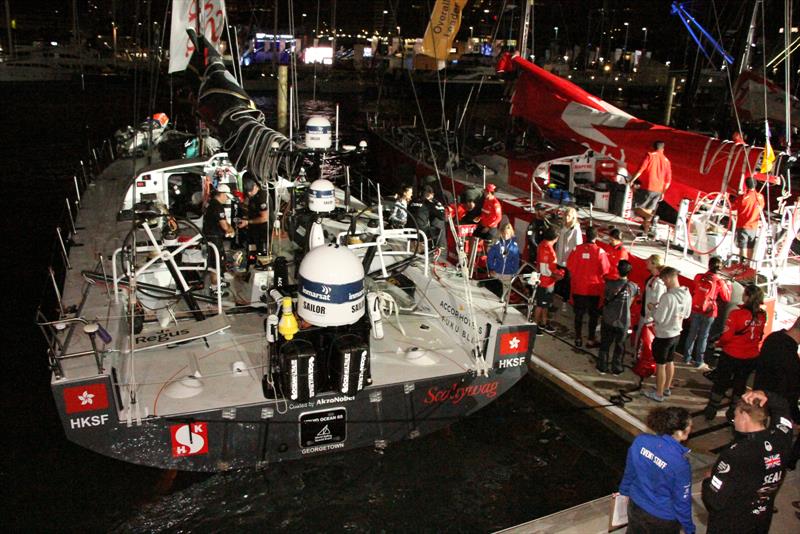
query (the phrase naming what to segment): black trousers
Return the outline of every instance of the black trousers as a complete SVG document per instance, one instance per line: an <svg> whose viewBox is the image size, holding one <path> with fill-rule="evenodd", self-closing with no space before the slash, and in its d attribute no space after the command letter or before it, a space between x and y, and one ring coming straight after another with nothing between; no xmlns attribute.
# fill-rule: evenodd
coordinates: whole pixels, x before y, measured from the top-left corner
<svg viewBox="0 0 800 534"><path fill-rule="evenodd" d="M624 353L624 345L627 335L627 329L612 326L604 322L601 325L601 338L599 352L601 358L608 355L613 350L613 357L614 361L622 362L622 357Z"/></svg>
<svg viewBox="0 0 800 534"><path fill-rule="evenodd" d="M676 520L667 520L656 517L648 513L637 505L630 499L628 505L628 519L627 534L679 534L680 530L680 523Z"/></svg>
<svg viewBox="0 0 800 534"><path fill-rule="evenodd" d="M594 339L601 311L599 307L599 296L578 295L573 295L574 311L574 326L577 338L581 338L584 315L588 314L589 339Z"/></svg>
<svg viewBox="0 0 800 534"><path fill-rule="evenodd" d="M732 399L736 400L745 392L747 380L749 376L755 369L759 358L743 359L734 358L723 352L720 357L718 365L714 373L714 383L711 390L712 396L723 397L728 389L732 387Z"/></svg>

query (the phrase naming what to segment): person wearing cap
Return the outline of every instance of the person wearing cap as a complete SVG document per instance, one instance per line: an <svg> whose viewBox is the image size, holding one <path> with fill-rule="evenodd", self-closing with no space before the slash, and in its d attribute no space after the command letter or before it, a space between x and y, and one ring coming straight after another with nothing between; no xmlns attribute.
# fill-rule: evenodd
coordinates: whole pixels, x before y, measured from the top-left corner
<svg viewBox="0 0 800 534"><path fill-rule="evenodd" d="M608 233L610 244L610 248L607 250L609 262L612 267L606 277L607 280L615 280L619 278L618 272L616 267L620 261L625 260L625 261L629 260L629 252L623 244L621 238L621 231L617 228L612 228Z"/></svg>
<svg viewBox="0 0 800 534"><path fill-rule="evenodd" d="M244 191L247 197L247 217L242 219L237 226L241 229L246 228L247 230L248 243L256 247L256 252L266 252L268 237L270 231L269 222L269 207L267 193L254 179L248 177L244 179L243 184Z"/></svg>
<svg viewBox="0 0 800 534"><path fill-rule="evenodd" d="M234 236L234 230L227 220L224 204L228 203L231 193L229 186L226 184L220 184L212 194L207 206L203 217L202 232L208 242L214 244L219 252L220 260L220 269L221 273L225 273L224 250L224 238ZM213 267L214 263L213 257L209 255L209 262ZM212 281L216 286L216 276L212 275Z"/></svg>
<svg viewBox="0 0 800 534"><path fill-rule="evenodd" d="M496 237L498 228L503 216L501 204L495 196L496 186L490 183L486 185L484 193L483 202L480 216L473 219L478 225L473 235L478 238L486 240L492 240Z"/></svg>
<svg viewBox="0 0 800 534"><path fill-rule="evenodd" d="M735 235L735 240L740 256L745 263L752 260L757 239L760 218L765 204L763 195L755 189L755 180L748 176L745 180L745 191L737 197L731 205L731 211L737 211L737 217Z"/></svg>
<svg viewBox="0 0 800 534"><path fill-rule="evenodd" d="M543 236L546 229L552 226L547 216L547 206L542 203L537 203L534 207L534 213L531 221L527 229L527 235L528 255L530 263L535 264L538 245L544 240Z"/></svg>

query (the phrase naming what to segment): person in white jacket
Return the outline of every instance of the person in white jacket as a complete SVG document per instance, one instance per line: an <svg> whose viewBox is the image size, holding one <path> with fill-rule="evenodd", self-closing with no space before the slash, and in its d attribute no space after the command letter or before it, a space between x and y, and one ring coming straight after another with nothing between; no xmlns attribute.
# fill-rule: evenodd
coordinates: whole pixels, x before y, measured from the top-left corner
<svg viewBox="0 0 800 534"><path fill-rule="evenodd" d="M683 326L683 321L691 315L691 296L688 289L679 285L678 271L670 267L664 267L659 275L668 290L661 297L655 309L654 320L654 330L655 336L652 349L654 359L656 363L656 389L644 392L644 395L654 401L663 402L664 397L671 395L671 386L674 375L674 366L673 359Z"/></svg>
<svg viewBox="0 0 800 534"><path fill-rule="evenodd" d="M645 282L641 307L641 313L632 345L636 354L642 332L645 326L652 326L657 305L661 297L666 291L666 287L659 275L664 267L661 254L654 254L646 259L646 266L651 276Z"/></svg>
<svg viewBox="0 0 800 534"><path fill-rule="evenodd" d="M566 266L567 261L572 251L579 245L583 243L583 237L576 210L572 207L568 207L565 211L563 225L560 232L556 247L557 264L560 266Z"/></svg>

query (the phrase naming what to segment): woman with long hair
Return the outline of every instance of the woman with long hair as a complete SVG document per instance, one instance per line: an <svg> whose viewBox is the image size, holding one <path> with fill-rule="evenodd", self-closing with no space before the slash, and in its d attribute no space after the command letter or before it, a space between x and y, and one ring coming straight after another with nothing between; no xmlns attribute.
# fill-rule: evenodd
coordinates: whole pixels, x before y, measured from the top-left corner
<svg viewBox="0 0 800 534"><path fill-rule="evenodd" d="M753 283L745 287L742 304L728 316L723 332L717 343L722 352L718 365L714 373L714 383L711 390L709 402L704 411L705 418L709 421L713 420L728 389L732 388L731 404L725 415L729 420L733 419L734 407L745 390L748 377L756 368L767 317L763 307L764 291Z"/></svg>
<svg viewBox="0 0 800 534"><path fill-rule="evenodd" d="M694 534L695 528L692 518L691 469L687 456L689 449L680 444L690 436L692 425L691 417L687 409L676 407L656 407L649 412L646 423L655 433L638 435L628 450L625 471L619 489L619 494L629 497L627 533L632 534L652 533L667 534L678 534L681 528L688 534Z"/></svg>

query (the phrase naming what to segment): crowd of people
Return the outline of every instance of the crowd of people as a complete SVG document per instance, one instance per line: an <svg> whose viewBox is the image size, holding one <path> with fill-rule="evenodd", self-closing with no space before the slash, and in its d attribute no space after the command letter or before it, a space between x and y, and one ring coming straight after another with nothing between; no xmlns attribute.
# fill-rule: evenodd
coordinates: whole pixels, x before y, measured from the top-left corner
<svg viewBox="0 0 800 534"><path fill-rule="evenodd" d="M629 497L628 532L694 532L691 497L692 471L684 444L692 432L692 416L686 409L669 405L675 373L675 358L704 372L713 382L707 405L701 416L710 421L716 418L727 395L731 401L725 415L735 429L735 441L721 453L702 484L702 499L709 513L708 532L768 532L776 494L787 468L794 469L800 454L800 438L792 446L793 424L800 424L800 358L798 354L800 320L765 337L766 317L763 289L753 284L744 286L738 306L724 316L734 297L733 286L722 277L722 259L711 256L706 272L695 275L691 290L681 285L678 270L664 264L663 257L656 253L645 260L648 276L641 286L628 279L634 266L617 228L607 230L605 243L599 243L598 229L591 226L582 231L574 208L565 208L559 220L548 215L546 205L537 204L526 235L527 261L541 274L533 299L538 335L557 332L550 316L558 310L554 295L573 304L576 348L598 348L597 372L622 374L627 340L632 329L635 356L650 351L656 366L655 388L643 392L644 397L660 404L652 409L647 424L655 433L638 436L629 451L620 493ZM480 239L492 239L499 224L499 240L485 246L488 251L488 269L490 276L508 275L526 267L515 257L525 252L516 242L512 225L499 223L503 216L492 202L478 214L473 204L454 204L447 209L447 214L481 226ZM739 213L736 234L744 261L752 258L750 225L763 205L751 179L745 181L745 192L731 207ZM661 198L670 181L647 182L648 199ZM652 155L651 165L657 165L663 146ZM494 188L487 188L483 198L494 199ZM630 315L635 303L641 307L637 318ZM711 328L718 320L723 325L716 334ZM584 339L584 319L588 317L588 330Z"/></svg>

